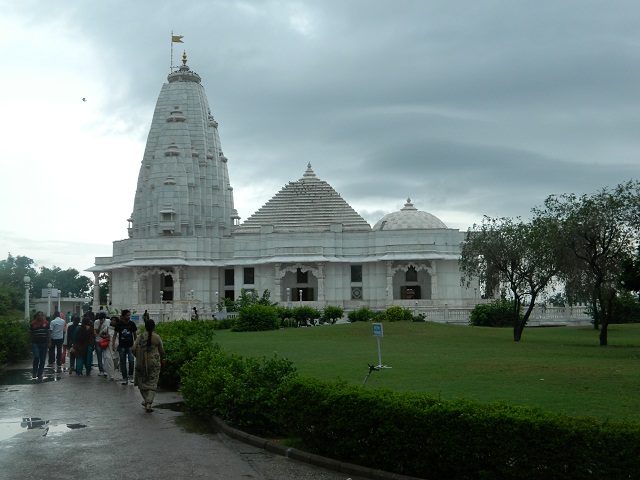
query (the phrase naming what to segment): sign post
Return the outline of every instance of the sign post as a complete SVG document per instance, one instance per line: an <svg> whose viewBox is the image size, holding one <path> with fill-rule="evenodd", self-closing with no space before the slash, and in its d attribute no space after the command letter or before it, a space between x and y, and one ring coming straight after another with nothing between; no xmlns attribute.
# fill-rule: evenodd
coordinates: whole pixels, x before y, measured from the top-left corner
<svg viewBox="0 0 640 480"><path fill-rule="evenodd" d="M378 348L378 356L379 360L378 367L382 367L381 350L381 344L380 339L384 336L383 329L383 325L380 323L374 323L372 324L373 328L373 335L377 338Z"/></svg>
<svg viewBox="0 0 640 480"><path fill-rule="evenodd" d="M377 366L369 365L369 370L363 382L363 386L373 371L379 371L380 369L393 368L382 364L381 349L381 344L380 339L384 336L383 329L383 325L380 323L373 323L373 335L377 338L378 348L378 360L379 362Z"/></svg>

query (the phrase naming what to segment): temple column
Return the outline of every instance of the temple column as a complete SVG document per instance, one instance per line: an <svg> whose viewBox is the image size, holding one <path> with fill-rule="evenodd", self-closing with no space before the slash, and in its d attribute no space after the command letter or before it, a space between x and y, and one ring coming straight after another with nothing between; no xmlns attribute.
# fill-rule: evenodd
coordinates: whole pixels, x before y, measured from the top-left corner
<svg viewBox="0 0 640 480"><path fill-rule="evenodd" d="M386 265L386 300L389 304L393 302L393 275L392 262L387 260Z"/></svg>
<svg viewBox="0 0 640 480"><path fill-rule="evenodd" d="M100 272L94 272L93 298L93 303L92 308L94 312L97 312L99 308L100 296L100 291L99 280Z"/></svg>
<svg viewBox="0 0 640 480"><path fill-rule="evenodd" d="M134 307L141 303L140 298L140 287L139 282L146 282L146 277L141 278L140 274L140 270L138 267L134 267L133 270L132 294L132 303L131 307L136 308Z"/></svg>
<svg viewBox="0 0 640 480"><path fill-rule="evenodd" d="M275 281L274 290L274 298L277 299L277 300L279 304L282 300L281 283L281 279L279 275L279 272L281 264L277 262L274 266L274 277Z"/></svg>
<svg viewBox="0 0 640 480"><path fill-rule="evenodd" d="M318 263L318 301L320 302L324 302L325 300L324 287L325 278L323 272L323 263Z"/></svg>
<svg viewBox="0 0 640 480"><path fill-rule="evenodd" d="M436 264L435 262L432 262L432 268L429 272L431 276L431 298L434 300L438 299L438 277L437 273Z"/></svg>

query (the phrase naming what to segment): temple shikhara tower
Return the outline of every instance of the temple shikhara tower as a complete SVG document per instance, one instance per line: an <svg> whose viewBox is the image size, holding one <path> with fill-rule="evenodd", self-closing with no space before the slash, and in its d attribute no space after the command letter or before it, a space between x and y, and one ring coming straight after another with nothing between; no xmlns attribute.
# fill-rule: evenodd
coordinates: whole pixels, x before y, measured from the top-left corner
<svg viewBox="0 0 640 480"><path fill-rule="evenodd" d="M210 318L222 298L236 298L243 291L262 294L268 289L271 300L286 306L308 305L318 308L331 305L344 307L347 311L366 306L376 311L397 304L409 308L452 308L473 306L478 300L478 289L461 287L458 260L464 233L448 227L435 216L415 208L409 198L401 210L385 216L372 227L325 181L318 178L310 164L301 165L302 178L287 184L243 223L234 207L233 192L216 122L212 113L199 75L189 69L185 54L182 67L170 74L160 91L140 168L132 213L129 219L128 238L114 242L112 257L99 257L90 269L98 280L101 273L108 275L111 309L148 310L154 318L170 319L187 318L190 306L197 306L201 318Z"/></svg>

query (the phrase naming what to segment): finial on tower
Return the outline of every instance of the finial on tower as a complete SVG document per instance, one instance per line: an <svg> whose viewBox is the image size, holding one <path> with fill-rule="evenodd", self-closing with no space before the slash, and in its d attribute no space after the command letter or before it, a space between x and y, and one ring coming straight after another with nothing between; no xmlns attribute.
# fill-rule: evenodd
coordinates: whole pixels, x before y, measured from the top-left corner
<svg viewBox="0 0 640 480"><path fill-rule="evenodd" d="M183 65L185 65L186 67L187 62L187 58L186 51L187 50L183 51L182 59Z"/></svg>

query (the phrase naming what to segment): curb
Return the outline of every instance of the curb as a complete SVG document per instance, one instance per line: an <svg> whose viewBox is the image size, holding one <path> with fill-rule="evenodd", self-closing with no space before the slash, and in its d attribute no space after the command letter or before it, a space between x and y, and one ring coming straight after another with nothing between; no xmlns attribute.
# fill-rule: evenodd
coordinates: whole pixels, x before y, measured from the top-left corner
<svg viewBox="0 0 640 480"><path fill-rule="evenodd" d="M342 462L317 455L294 448L285 446L276 442L264 439L229 426L223 421L219 417L213 416L211 420L214 425L223 433L230 437L258 448L264 449L269 452L329 470L375 480L424 480L417 477L412 477L361 466L354 464Z"/></svg>

